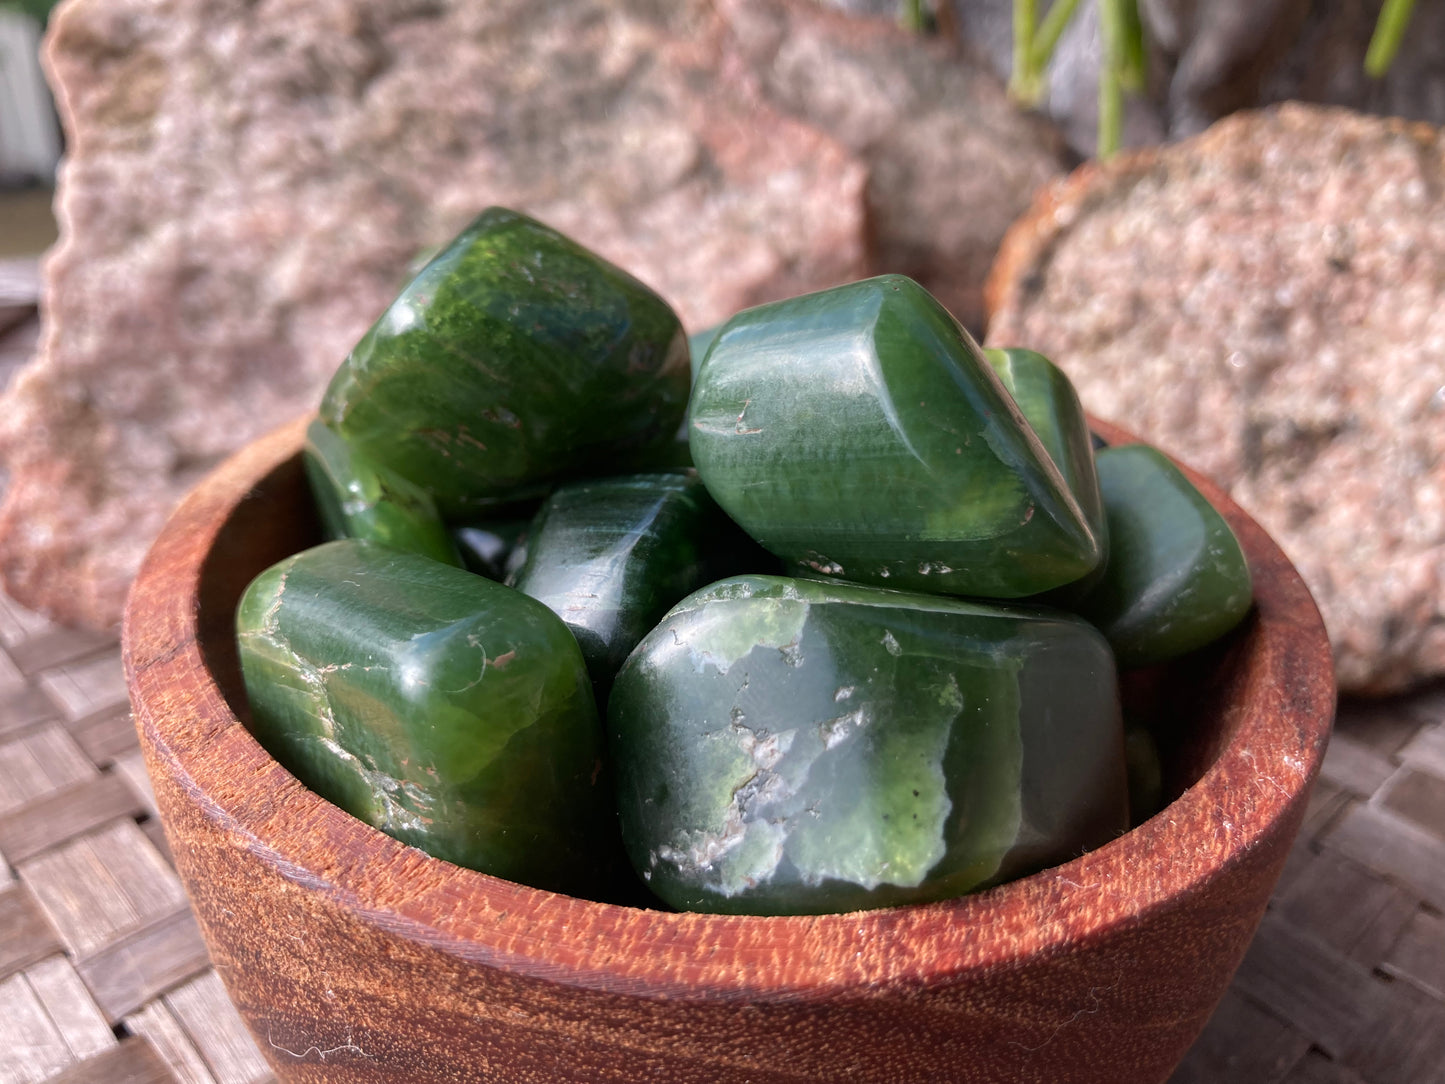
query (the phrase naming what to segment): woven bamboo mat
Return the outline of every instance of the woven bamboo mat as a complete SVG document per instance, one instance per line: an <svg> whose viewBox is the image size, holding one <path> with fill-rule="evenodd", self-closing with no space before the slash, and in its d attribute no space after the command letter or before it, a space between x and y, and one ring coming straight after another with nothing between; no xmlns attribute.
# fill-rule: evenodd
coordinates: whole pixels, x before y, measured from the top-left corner
<svg viewBox="0 0 1445 1084"><path fill-rule="evenodd" d="M251 1084L274 1079L211 967L158 826L126 702L117 645L110 638L56 627L0 595L0 1083ZM1170 1084L1445 1084L1445 682L1409 697L1385 702L1344 704L1303 831L1259 932L1221 1006ZM0 331L0 377L35 341L32 321Z"/></svg>

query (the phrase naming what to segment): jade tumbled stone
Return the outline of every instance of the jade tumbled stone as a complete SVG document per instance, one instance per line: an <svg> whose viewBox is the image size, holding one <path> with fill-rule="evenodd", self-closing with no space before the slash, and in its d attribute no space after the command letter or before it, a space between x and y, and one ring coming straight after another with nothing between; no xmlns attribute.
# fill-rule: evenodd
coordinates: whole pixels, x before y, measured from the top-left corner
<svg viewBox="0 0 1445 1084"><path fill-rule="evenodd" d="M324 394L320 415L339 435L373 462L407 477L433 494L444 517L455 520L500 501L544 493L548 483L613 456L636 457L671 444L686 409L690 379L686 337L674 313L653 290L557 232L516 212L493 208L483 213L420 272L351 351Z"/></svg>
<svg viewBox="0 0 1445 1084"><path fill-rule="evenodd" d="M1105 572L1086 596L1071 607L1100 628L1109 640L1122 667L1133 667L1162 662L1200 648L1231 630L1247 613L1252 603L1252 582L1246 559L1228 523L1170 460L1155 448L1136 444L1103 449L1095 453L1112 546Z"/></svg>
<svg viewBox="0 0 1445 1084"><path fill-rule="evenodd" d="M525 561L509 581L520 591L541 601L561 617L576 637L599 695L603 694L630 651L668 609L692 591L718 576L729 559L729 541L734 559L749 541L722 515L695 472L642 474L578 482L560 487L546 500L529 530Z"/></svg>
<svg viewBox="0 0 1445 1084"><path fill-rule="evenodd" d="M719 505L763 545L784 559L848 581L937 593L1013 598L1041 592L1084 576L1101 560L1100 545L1058 470L971 338L933 297L907 277L889 275L745 311L728 321L711 347L698 376L689 413L693 461Z"/></svg>
<svg viewBox="0 0 1445 1084"><path fill-rule="evenodd" d="M247 589L238 608L237 627L241 665L256 738L306 786L362 820L437 857L536 887L579 893L596 891L616 850L616 825L602 776L602 735L580 651L565 625L543 605L513 590L453 566L363 541L323 543L265 570Z"/></svg>
<svg viewBox="0 0 1445 1084"><path fill-rule="evenodd" d="M984 356L1011 395L1073 494L1103 552L1107 555L1107 525L1094 457L1093 439L1085 412L1076 390L1064 372L1046 357L1035 351L1019 348L991 349L983 350Z"/></svg>
<svg viewBox="0 0 1445 1084"><path fill-rule="evenodd" d="M1099 632L1070 614L831 583L751 575L723 580L692 595L669 613L628 658L613 687L607 720L625 842L634 867L652 891L673 907L716 912L774 914L844 911L948 898L1070 858L1127 828L1128 800L1123 737L1113 659Z"/></svg>
<svg viewBox="0 0 1445 1084"><path fill-rule="evenodd" d="M307 427L303 458L305 470L327 538L361 538L458 566L463 562L429 493L396 473L377 468L355 452L333 432L317 419Z"/></svg>

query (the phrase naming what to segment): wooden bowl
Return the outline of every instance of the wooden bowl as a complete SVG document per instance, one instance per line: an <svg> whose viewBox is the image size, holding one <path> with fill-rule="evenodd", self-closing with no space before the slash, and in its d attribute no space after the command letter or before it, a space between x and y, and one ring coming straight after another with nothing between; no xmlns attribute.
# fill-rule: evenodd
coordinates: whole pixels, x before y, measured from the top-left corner
<svg viewBox="0 0 1445 1084"><path fill-rule="evenodd" d="M151 551L130 596L124 631L125 664L137 723L169 841L221 978L282 1081L667 1082L946 1082L1157 1084L1168 1076L1216 1006L1259 920L1300 822L1331 726L1335 691L1326 636L1306 587L1270 538L1213 484L1194 478L1237 531L1255 576L1257 609L1226 642L1136 686L1184 737L1164 747L1171 805L1136 829L1071 863L956 901L855 914L770 918L678 914L601 904L535 890L450 865L392 840L307 791L247 732L232 630L233 608L244 585L260 570L317 538L299 461L304 419L249 446L204 481L180 507ZM1117 429L1097 426L1109 441L1128 442Z"/></svg>

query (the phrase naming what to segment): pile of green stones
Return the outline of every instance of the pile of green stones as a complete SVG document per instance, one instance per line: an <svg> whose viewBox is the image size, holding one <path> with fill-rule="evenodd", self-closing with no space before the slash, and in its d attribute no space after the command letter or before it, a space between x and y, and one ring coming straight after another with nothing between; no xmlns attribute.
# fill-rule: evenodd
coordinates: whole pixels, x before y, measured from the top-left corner
<svg viewBox="0 0 1445 1084"><path fill-rule="evenodd" d="M1059 369L1032 351L982 351L949 313L913 280L893 274L747 310L690 343L672 310L647 287L547 226L496 207L482 214L415 277L339 366L309 432L304 459L328 541L276 564L249 585L236 617L253 733L307 787L369 824L442 859L540 888L600 899L716 912L774 914L844 911L949 898L1069 859L1125 831L1132 815L1117 672L1188 654L1230 630L1251 606L1250 574L1230 528L1165 456L1143 445L1095 449L1077 395Z"/></svg>

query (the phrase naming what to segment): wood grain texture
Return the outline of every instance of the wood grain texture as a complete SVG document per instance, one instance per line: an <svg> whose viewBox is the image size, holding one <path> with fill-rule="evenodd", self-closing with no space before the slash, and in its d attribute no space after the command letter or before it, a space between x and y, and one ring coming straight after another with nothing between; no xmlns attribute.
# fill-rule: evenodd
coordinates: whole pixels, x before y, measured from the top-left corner
<svg viewBox="0 0 1445 1084"><path fill-rule="evenodd" d="M1266 535L1214 486L1194 478L1239 534L1255 577L1257 610L1229 640L1157 681L1189 737L1166 750L1173 803L1138 829L1070 863L960 901L860 914L775 918L674 914L617 907L543 893L434 860L352 819L304 789L261 749L242 724L231 623L233 604L250 576L315 537L297 458L304 419L243 450L191 494L155 545L132 592L124 633L124 658L138 729L172 849L220 975L282 1081L642 1081L940 1081L1159 1084L1203 1027L1248 944L1301 821L1328 735L1335 697L1328 648L1316 610L1298 577Z"/></svg>
<svg viewBox="0 0 1445 1084"><path fill-rule="evenodd" d="M88 1059L116 1047L117 1039L109 1024L93 1002L83 981L69 961L57 954L26 971L27 980L73 1055L78 1059Z"/></svg>
<svg viewBox="0 0 1445 1084"><path fill-rule="evenodd" d="M217 1084L193 1040L163 1001L158 1000L150 1003L141 1010L125 1018L125 1027L133 1035L141 1037L153 1046L174 1079L183 1084Z"/></svg>
<svg viewBox="0 0 1445 1084"><path fill-rule="evenodd" d="M218 1084L260 1084L274 1079L268 1065L262 1058L214 971L209 970L166 995L165 1005L192 1038Z"/></svg>
<svg viewBox="0 0 1445 1084"><path fill-rule="evenodd" d="M52 724L0 746L0 815L16 810L39 798L53 794L67 787L97 777L97 771L68 734Z"/></svg>
<svg viewBox="0 0 1445 1084"><path fill-rule="evenodd" d="M17 885L0 890L0 980L59 950L61 944L53 929L37 907L29 892L22 886Z"/></svg>
<svg viewBox="0 0 1445 1084"><path fill-rule="evenodd" d="M106 772L28 803L23 809L0 817L0 851L13 863L23 862L66 840L101 827L118 818L133 817L145 811L128 782L112 772Z"/></svg>
<svg viewBox="0 0 1445 1084"><path fill-rule="evenodd" d="M21 876L74 959L85 959L111 943L184 906L185 898L180 882L140 828L131 820L117 820L103 828L45 852L20 866Z"/></svg>
<svg viewBox="0 0 1445 1084"><path fill-rule="evenodd" d="M81 960L76 965L96 1004L113 1024L136 1011L152 998L209 967L205 946L190 910L182 908L107 944L104 948Z"/></svg>
<svg viewBox="0 0 1445 1084"><path fill-rule="evenodd" d="M0 1079L9 1084L38 1084L56 1074L75 1060L63 1036L22 972L0 983Z"/></svg>
<svg viewBox="0 0 1445 1084"><path fill-rule="evenodd" d="M1308 1038L1232 988L1223 999L1184 1063L1170 1080L1168 1084L1220 1084L1225 1081L1246 1084L1275 1080L1304 1057L1311 1045Z"/></svg>
<svg viewBox="0 0 1445 1084"><path fill-rule="evenodd" d="M104 1053L76 1064L51 1079L47 1084L176 1084L176 1077L172 1074L151 1043L139 1037L130 1037Z"/></svg>

